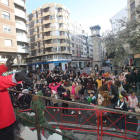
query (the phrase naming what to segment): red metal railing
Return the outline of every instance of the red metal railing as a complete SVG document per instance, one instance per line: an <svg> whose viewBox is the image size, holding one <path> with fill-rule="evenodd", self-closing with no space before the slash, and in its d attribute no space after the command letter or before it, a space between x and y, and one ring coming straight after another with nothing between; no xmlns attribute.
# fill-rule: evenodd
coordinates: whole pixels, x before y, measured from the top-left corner
<svg viewBox="0 0 140 140"><path fill-rule="evenodd" d="M71 108L55 107L47 106L45 110L48 115L47 117L49 118L47 122L48 124L50 121L54 121L58 125L61 130L75 130L89 132L95 132L97 135L98 140L102 140L104 134L107 135L113 136L114 137L118 137L131 140L138 140L134 138L130 138L130 137L127 132L138 133L140 133L140 132L130 131L132 130L127 130L127 124L129 124L140 125L140 124L136 123L130 122L127 121L126 116L125 114L121 114L109 111L100 111L96 109L92 109L76 108ZM122 131L116 126L116 122L120 121L124 116L125 120L125 127L124 132L120 132ZM111 113L116 114L120 116L118 119L114 120L113 120L107 116L107 113ZM75 110L75 115L63 114L62 111L63 109L67 109L71 111L74 110ZM105 115L108 122L109 121L111 124L106 123L109 125L107 127L103 127L103 115ZM71 118L71 117L75 117L76 121L75 122L65 121L63 119L64 116ZM93 125L90 121L90 118L91 120L93 116L96 116L97 118L97 125ZM80 111L81 113L79 115L84 119L86 120L84 122L79 124L78 121L78 112ZM92 112L92 115L87 118L82 112L84 111L87 111ZM86 124L87 125L86 123L92 127L88 128L82 128L82 126ZM60 110L53 113L55 114L51 113L50 114L50 110L52 112L53 109L58 109ZM111 130L113 126L114 127L119 131L115 131L109 130L111 127ZM18 112L26 112L31 110L32 109L28 109L26 110L22 110ZM67 125L66 127L66 124L74 124L74 126L71 126ZM59 120L58 122L57 115L59 115ZM54 128L57 126L55 125L51 126ZM44 135L44 130L42 130L42 134ZM114 134L114 132L116 132L119 134ZM101 128L100 126L101 123ZM50 119L49 117L50 115ZM65 126L64 124L65 122ZM34 129L33 127L32 129Z"/></svg>

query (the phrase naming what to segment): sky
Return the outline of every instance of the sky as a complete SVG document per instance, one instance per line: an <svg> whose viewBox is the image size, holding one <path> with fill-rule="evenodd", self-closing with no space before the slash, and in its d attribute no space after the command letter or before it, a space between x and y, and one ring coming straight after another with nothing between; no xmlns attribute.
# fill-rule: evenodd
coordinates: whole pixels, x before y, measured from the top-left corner
<svg viewBox="0 0 140 140"><path fill-rule="evenodd" d="M70 20L76 21L82 25L86 30L91 26L97 25L97 24L101 26L101 33L105 32L107 30L111 30L110 18L111 18L120 11L127 6L127 0L54 0L26 0L26 6L28 15L29 14L33 11L31 10L37 9L37 8L42 6L43 4L50 3L54 2L63 4L64 5L70 10Z"/></svg>

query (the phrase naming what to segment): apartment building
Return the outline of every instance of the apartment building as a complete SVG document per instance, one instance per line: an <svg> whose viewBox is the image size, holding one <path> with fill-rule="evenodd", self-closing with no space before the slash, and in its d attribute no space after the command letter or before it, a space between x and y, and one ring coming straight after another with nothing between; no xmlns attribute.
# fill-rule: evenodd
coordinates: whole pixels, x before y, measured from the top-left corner
<svg viewBox="0 0 140 140"><path fill-rule="evenodd" d="M139 6L140 6L140 0L127 0L127 4L128 14L128 19L131 20L135 19L139 21L140 21L140 16L137 14L136 13L134 9ZM135 66L140 67L140 53L139 52L135 54L134 53L133 57L131 57L130 61L132 65L132 61L135 65Z"/></svg>
<svg viewBox="0 0 140 140"><path fill-rule="evenodd" d="M89 48L90 48L91 51L92 50L92 51L90 54L94 51L93 50L94 49L91 49L91 47L89 47L88 46L88 34L84 29L81 24L80 25L77 21L73 22L75 21L70 21L70 27L69 29L71 34L72 46L72 61L71 65L75 67L85 67L90 65L90 61L92 56L90 55L89 55ZM91 44L89 45L90 46Z"/></svg>
<svg viewBox="0 0 140 140"><path fill-rule="evenodd" d="M1 14L0 19L0 29L1 27L0 34L0 63L5 63L9 54L11 54L16 57L17 57L15 60L15 66L20 65L24 66L26 62L25 63L24 57L27 56L28 52L28 47L26 33L27 35L26 24L26 11L25 0L0 0L0 10Z"/></svg>
<svg viewBox="0 0 140 140"><path fill-rule="evenodd" d="M138 14L137 16L134 10L139 4L140 6L140 0L127 0L127 4L128 14L128 19L131 20L135 19L139 19L139 18Z"/></svg>
<svg viewBox="0 0 140 140"><path fill-rule="evenodd" d="M55 68L60 68L61 70L65 70L71 62L71 36L69 30L69 24L70 12L64 5L55 3L48 3L40 7L39 7L35 10L34 10L28 15L27 19L28 35L28 39L30 52L28 58L27 56L27 60L29 67L35 69L37 65L40 69L47 69L52 70Z"/></svg>

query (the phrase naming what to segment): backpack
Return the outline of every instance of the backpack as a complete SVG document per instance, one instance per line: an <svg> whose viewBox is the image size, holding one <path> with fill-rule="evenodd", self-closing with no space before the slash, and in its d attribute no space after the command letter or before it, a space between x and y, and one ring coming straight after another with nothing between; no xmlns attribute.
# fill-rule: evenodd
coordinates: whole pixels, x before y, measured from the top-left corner
<svg viewBox="0 0 140 140"><path fill-rule="evenodd" d="M104 97L102 96L103 95L99 93L98 96L98 100L101 100L103 102L104 101Z"/></svg>

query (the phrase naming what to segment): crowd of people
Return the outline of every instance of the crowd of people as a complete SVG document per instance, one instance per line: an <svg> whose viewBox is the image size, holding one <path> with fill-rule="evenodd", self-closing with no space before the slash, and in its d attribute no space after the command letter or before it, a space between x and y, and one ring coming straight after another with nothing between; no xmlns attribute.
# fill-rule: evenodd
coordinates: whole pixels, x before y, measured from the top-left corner
<svg viewBox="0 0 140 140"><path fill-rule="evenodd" d="M101 69L97 72L91 71L89 75L86 72L80 73L81 72L76 70L71 68L63 72L57 71L48 71L44 70L44 71L38 73L31 71L27 74L34 83L30 86L23 82L22 81L22 86L17 85L15 88L19 91L27 92L35 95L38 91L42 90L44 96L59 99L75 102L85 103L89 103L90 105L108 107L116 109L121 110L132 112L140 112L138 98L140 91L140 72L136 69L132 70L124 69L120 73L116 70L111 72ZM20 105L24 104L24 100L30 106L32 98L28 96L22 96L20 93L18 96L18 101ZM56 101L45 100L45 106L51 106L58 107L58 102ZM121 131L124 132L125 126L125 117L124 117L115 123L114 131L119 123L122 119L122 126ZM106 127L107 124L107 120L106 116L109 114L105 113L104 112L103 116L103 122ZM68 104L62 102L62 107L67 108ZM68 113L68 109L63 109L62 113ZM73 114L76 112L73 109L70 113ZM116 115L117 119L119 119L121 115ZM52 111L59 111L59 109L57 108ZM129 116L129 118L133 118L133 116ZM140 131L139 126L137 131ZM72 108L76 108L73 105ZM138 133L134 134L138 136ZM80 110L78 113L81 114ZM140 119L138 119L139 124ZM100 109L99 112L100 115Z"/></svg>

